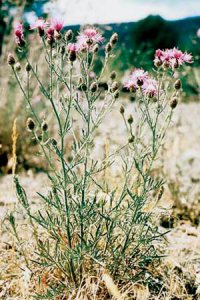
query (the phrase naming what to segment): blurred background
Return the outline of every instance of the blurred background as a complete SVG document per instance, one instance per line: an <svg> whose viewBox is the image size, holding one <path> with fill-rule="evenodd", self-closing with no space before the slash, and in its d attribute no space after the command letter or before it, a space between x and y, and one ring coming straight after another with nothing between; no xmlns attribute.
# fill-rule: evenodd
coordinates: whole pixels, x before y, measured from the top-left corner
<svg viewBox="0 0 200 300"><path fill-rule="evenodd" d="M183 51L192 52L194 59L194 63L192 68L189 66L183 69L178 76L182 79L184 91L182 101L187 102L196 102L200 100L199 95L200 77L199 73L200 67L200 36L196 33L200 27L200 0L194 0L89 0L25 1L10 1L2 0L0 4L0 106L0 173L11 173L12 163L12 128L14 119L18 117L18 130L21 137L17 144L18 158L18 164L24 167L22 169L37 168L43 168L43 166L39 166L35 158L30 159L30 143L33 148L34 144L26 135L24 128L26 116L26 109L23 104L23 98L16 84L6 63L7 54L11 51L23 62L23 56L17 51L13 36L13 25L16 20L21 20L25 23L26 33L26 37L30 42L36 51L37 46L34 43L32 32L29 30L29 26L36 18L41 17L47 18L56 17L63 19L66 28L70 28L75 31L79 31L81 27L88 24L92 24L99 27L107 40L113 32L119 33L119 42L115 52L116 57L113 64L108 67L111 69L115 69L118 74L118 79L123 81L123 75L135 67L142 67L147 70L151 71L153 67L153 59L155 50L159 48L167 48L178 47ZM36 89L34 92L33 104L41 110L40 99L40 91ZM32 56L39 60L38 56L33 52Z"/></svg>

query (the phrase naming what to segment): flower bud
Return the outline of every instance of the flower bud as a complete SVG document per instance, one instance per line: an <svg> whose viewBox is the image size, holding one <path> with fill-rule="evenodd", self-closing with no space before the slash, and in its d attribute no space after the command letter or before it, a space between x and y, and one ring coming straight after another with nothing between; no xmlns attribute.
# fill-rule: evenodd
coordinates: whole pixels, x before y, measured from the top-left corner
<svg viewBox="0 0 200 300"><path fill-rule="evenodd" d="M18 44L18 46L23 48L24 46L25 48L26 43L24 39L20 39L17 44Z"/></svg>
<svg viewBox="0 0 200 300"><path fill-rule="evenodd" d="M114 93L119 87L119 85L117 81L114 81L111 86L111 92Z"/></svg>
<svg viewBox="0 0 200 300"><path fill-rule="evenodd" d="M21 66L19 62L18 61L15 65L15 69L17 72L21 71Z"/></svg>
<svg viewBox="0 0 200 300"><path fill-rule="evenodd" d="M53 36L49 36L47 39L47 43L51 46L54 44L55 40Z"/></svg>
<svg viewBox="0 0 200 300"><path fill-rule="evenodd" d="M118 35L119 34L115 33L111 36L110 41L111 45L115 45L117 43L118 39Z"/></svg>
<svg viewBox="0 0 200 300"><path fill-rule="evenodd" d="M112 44L110 42L106 45L105 50L105 52L108 53L112 50Z"/></svg>
<svg viewBox="0 0 200 300"><path fill-rule="evenodd" d="M176 97L172 98L172 100L170 102L170 107L173 109L175 109L178 103L178 101Z"/></svg>
<svg viewBox="0 0 200 300"><path fill-rule="evenodd" d="M117 89L114 93L114 95L113 95L115 99L118 99L119 97L119 91Z"/></svg>
<svg viewBox="0 0 200 300"><path fill-rule="evenodd" d="M15 62L15 58L10 52L7 57L7 63L12 66L14 65L16 61Z"/></svg>
<svg viewBox="0 0 200 300"><path fill-rule="evenodd" d="M136 89L137 91L136 87L132 86L130 88L130 92L132 93L136 93Z"/></svg>
<svg viewBox="0 0 200 300"><path fill-rule="evenodd" d="M27 130L30 132L34 131L35 127L35 123L33 119L32 118L28 118L27 120L26 127L27 125Z"/></svg>
<svg viewBox="0 0 200 300"><path fill-rule="evenodd" d="M125 110L124 106L121 106L120 109L120 113L123 115L125 111Z"/></svg>
<svg viewBox="0 0 200 300"><path fill-rule="evenodd" d="M127 120L130 125L133 123L133 119L132 115L129 115L128 119Z"/></svg>
<svg viewBox="0 0 200 300"><path fill-rule="evenodd" d="M134 141L134 136L131 136L128 140L129 143L133 143Z"/></svg>
<svg viewBox="0 0 200 300"><path fill-rule="evenodd" d="M65 54L65 46L62 46L60 50L60 52L62 55Z"/></svg>
<svg viewBox="0 0 200 300"><path fill-rule="evenodd" d="M65 36L65 40L68 42L71 41L72 37L73 37L73 33L71 29L70 29L66 32Z"/></svg>
<svg viewBox="0 0 200 300"><path fill-rule="evenodd" d="M55 41L60 41L62 37L61 33L57 31L55 31L54 36L54 38L57 40Z"/></svg>
<svg viewBox="0 0 200 300"><path fill-rule="evenodd" d="M162 65L162 61L158 58L155 58L154 60L154 64L157 68L161 66Z"/></svg>
<svg viewBox="0 0 200 300"><path fill-rule="evenodd" d="M142 81L144 80L138 79L137 81L137 85L140 86L142 86L144 82Z"/></svg>
<svg viewBox="0 0 200 300"><path fill-rule="evenodd" d="M31 66L28 62L25 67L25 70L28 72L32 71L31 70Z"/></svg>
<svg viewBox="0 0 200 300"><path fill-rule="evenodd" d="M167 69L171 66L170 65L169 61L164 61L163 66L166 70Z"/></svg>
<svg viewBox="0 0 200 300"><path fill-rule="evenodd" d="M69 57L68 55L70 61L73 62L76 60L76 52L74 51L70 51L69 53Z"/></svg>
<svg viewBox="0 0 200 300"><path fill-rule="evenodd" d="M110 75L110 77L112 80L116 79L116 72L114 71L112 71Z"/></svg>
<svg viewBox="0 0 200 300"><path fill-rule="evenodd" d="M94 52L92 53L97 53L99 49L98 43L97 45L96 43L93 47L92 51Z"/></svg>
<svg viewBox="0 0 200 300"><path fill-rule="evenodd" d="M90 91L93 93L95 93L97 91L98 87L97 83L95 82L93 82L90 87Z"/></svg>
<svg viewBox="0 0 200 300"><path fill-rule="evenodd" d="M89 46L93 44L93 40L89 38L88 38L86 42Z"/></svg>
<svg viewBox="0 0 200 300"><path fill-rule="evenodd" d="M44 32L45 33L43 28L39 27L38 30L39 36L42 37L44 36Z"/></svg>
<svg viewBox="0 0 200 300"><path fill-rule="evenodd" d="M41 129L44 133L45 132L48 130L48 123L47 125L46 121L43 121L41 125Z"/></svg>
<svg viewBox="0 0 200 300"><path fill-rule="evenodd" d="M164 192L164 188L162 185L158 193L158 202L162 197Z"/></svg>
<svg viewBox="0 0 200 300"><path fill-rule="evenodd" d="M173 66L175 70L176 69L179 67L179 63L177 59Z"/></svg>
<svg viewBox="0 0 200 300"><path fill-rule="evenodd" d="M57 146L57 141L53 138L51 138L51 142L53 146Z"/></svg>
<svg viewBox="0 0 200 300"><path fill-rule="evenodd" d="M176 90L180 90L182 85L181 80L179 79L177 79L174 85L174 87Z"/></svg>
<svg viewBox="0 0 200 300"><path fill-rule="evenodd" d="M84 82L81 86L82 91L87 91L87 86Z"/></svg>

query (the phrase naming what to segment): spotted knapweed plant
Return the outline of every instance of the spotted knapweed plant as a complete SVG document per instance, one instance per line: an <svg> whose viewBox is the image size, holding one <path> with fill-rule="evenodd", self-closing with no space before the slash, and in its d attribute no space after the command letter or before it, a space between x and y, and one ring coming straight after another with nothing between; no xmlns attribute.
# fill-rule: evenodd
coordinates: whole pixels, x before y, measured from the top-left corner
<svg viewBox="0 0 200 300"><path fill-rule="evenodd" d="M119 36L114 33L104 47L104 39L95 27L87 27L74 38L71 29L63 34L63 22L52 20L50 24L40 18L31 26L31 30L36 30L44 52L44 65L39 65L27 57L28 42L24 38L22 23L16 24L14 32L18 50L24 53L26 61L25 78L20 65L12 54L8 54L8 63L12 69L28 107L27 129L36 141L40 150L41 158L48 162L47 174L50 185L45 194L37 193L41 201L41 206L33 207L19 181L18 176L14 175L17 196L32 229L34 246L32 258L26 256L26 251L20 242L21 253L25 255L26 263L37 279L41 288L36 292L37 298L54 299L58 294L70 295L73 290L84 284L87 276L97 276L101 270L107 270L117 283L138 281L152 262L159 259L161 254L158 245L163 234L154 218L154 208L162 197L165 181L153 172L155 164L174 110L177 105L182 82L172 76L183 64L192 62L192 56L177 49L157 50L155 55L153 75L141 69L134 69L125 83L124 87L135 95L134 113L127 116L126 107L121 106L119 116L123 118L127 134L126 143L119 142L119 148L102 159L95 160L92 155L95 142L95 135L106 114L110 111L115 102L119 102L119 84L116 80L116 72L112 72L107 80L107 89L100 88L101 80L105 75L109 61L114 57L113 52ZM42 119L32 104L31 85L33 80L39 85L42 97L50 106L53 119L49 124L46 118ZM116 180L116 186L109 188L109 177L103 176L104 171L116 165L120 172L120 183ZM15 237L19 240L15 218L11 214L10 221ZM94 72L97 60L103 61L101 70ZM42 77L39 70L47 65L48 73ZM119 122L111 117L110 122ZM36 275L34 265L38 265ZM97 51L102 48L100 55Z"/></svg>

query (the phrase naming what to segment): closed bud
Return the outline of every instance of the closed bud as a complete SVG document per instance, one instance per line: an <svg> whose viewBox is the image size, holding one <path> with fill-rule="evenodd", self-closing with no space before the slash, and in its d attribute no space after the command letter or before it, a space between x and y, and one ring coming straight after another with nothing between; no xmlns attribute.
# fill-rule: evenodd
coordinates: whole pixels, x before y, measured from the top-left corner
<svg viewBox="0 0 200 300"><path fill-rule="evenodd" d="M133 143L134 141L134 136L131 136L128 140L129 143Z"/></svg>
<svg viewBox="0 0 200 300"><path fill-rule="evenodd" d="M177 59L173 66L176 70L179 66L179 63Z"/></svg>
<svg viewBox="0 0 200 300"><path fill-rule="evenodd" d="M127 120L130 125L133 123L133 119L132 115L129 115L128 119Z"/></svg>
<svg viewBox="0 0 200 300"><path fill-rule="evenodd" d="M97 83L95 82L93 82L90 87L90 91L93 93L95 93L97 91L98 87Z"/></svg>
<svg viewBox="0 0 200 300"><path fill-rule="evenodd" d="M61 33L57 31L55 31L54 36L56 41L60 41L62 37Z"/></svg>
<svg viewBox="0 0 200 300"><path fill-rule="evenodd" d="M135 93L136 93L136 88L133 86L130 87L130 92Z"/></svg>
<svg viewBox="0 0 200 300"><path fill-rule="evenodd" d="M81 79L80 77L78 83L79 86L82 85L83 81L82 77Z"/></svg>
<svg viewBox="0 0 200 300"><path fill-rule="evenodd" d="M114 95L113 95L115 99L118 99L119 97L119 91L117 89L114 93Z"/></svg>
<svg viewBox="0 0 200 300"><path fill-rule="evenodd" d="M158 201L161 199L164 192L164 187L162 186L159 191L158 194Z"/></svg>
<svg viewBox="0 0 200 300"><path fill-rule="evenodd" d="M172 100L170 102L170 107L173 109L175 109L178 103L178 101L176 97L172 98Z"/></svg>
<svg viewBox="0 0 200 300"><path fill-rule="evenodd" d="M43 31L45 30L39 27L38 30L39 36L42 37L43 37L45 32Z"/></svg>
<svg viewBox="0 0 200 300"><path fill-rule="evenodd" d="M67 42L71 41L72 37L73 37L73 33L71 29L67 31L65 35L65 39Z"/></svg>
<svg viewBox="0 0 200 300"><path fill-rule="evenodd" d="M120 113L123 115L125 111L125 110L124 106L121 106L120 109Z"/></svg>
<svg viewBox="0 0 200 300"><path fill-rule="evenodd" d="M29 72L31 71L31 66L28 62L25 67L26 71Z"/></svg>
<svg viewBox="0 0 200 300"><path fill-rule="evenodd" d="M17 42L17 43L19 47L23 47L21 48L25 47L26 43L25 40L21 39Z"/></svg>
<svg viewBox="0 0 200 300"><path fill-rule="evenodd" d="M174 85L174 87L176 90L180 90L182 85L181 80L179 79L177 79Z"/></svg>
<svg viewBox="0 0 200 300"><path fill-rule="evenodd" d="M158 58L155 58L154 60L154 64L157 68L161 66L162 65L162 61Z"/></svg>
<svg viewBox="0 0 200 300"><path fill-rule="evenodd" d="M87 86L84 82L81 86L82 91L87 91Z"/></svg>
<svg viewBox="0 0 200 300"><path fill-rule="evenodd" d="M60 50L60 52L62 55L65 54L65 46L62 46Z"/></svg>
<svg viewBox="0 0 200 300"><path fill-rule="evenodd" d="M32 118L28 118L27 121L26 126L27 124L27 130L31 132L34 131L35 127L35 123L33 119Z"/></svg>
<svg viewBox="0 0 200 300"><path fill-rule="evenodd" d="M110 77L112 80L116 79L116 72L114 71L112 71L110 75Z"/></svg>
<svg viewBox="0 0 200 300"><path fill-rule="evenodd" d="M41 129L44 133L45 132L48 130L48 123L47 125L46 121L43 121L41 125Z"/></svg>
<svg viewBox="0 0 200 300"><path fill-rule="evenodd" d="M15 69L17 72L21 71L21 66L19 62L18 61L15 65Z"/></svg>
<svg viewBox="0 0 200 300"><path fill-rule="evenodd" d="M144 80L138 79L137 81L137 85L140 86L142 86L144 82L142 81Z"/></svg>
<svg viewBox="0 0 200 300"><path fill-rule="evenodd" d="M51 138L51 142L53 146L57 146L57 141L53 138Z"/></svg>
<svg viewBox="0 0 200 300"><path fill-rule="evenodd" d="M92 51L94 52L92 53L97 53L99 49L98 43L97 45L96 43L93 47Z"/></svg>
<svg viewBox="0 0 200 300"><path fill-rule="evenodd" d="M53 36L51 36L47 38L47 43L51 46L54 44L55 40Z"/></svg>
<svg viewBox="0 0 200 300"><path fill-rule="evenodd" d="M168 61L164 61L163 66L166 70L167 69L170 67L170 63Z"/></svg>
<svg viewBox="0 0 200 300"><path fill-rule="evenodd" d="M7 63L12 66L15 64L15 58L14 57L10 52L7 57Z"/></svg>
<svg viewBox="0 0 200 300"><path fill-rule="evenodd" d="M115 33L111 36L110 41L110 42L113 46L114 45L117 43L118 39L118 35L119 34Z"/></svg>
<svg viewBox="0 0 200 300"><path fill-rule="evenodd" d="M119 85L117 81L114 81L111 86L111 92L114 93L119 87Z"/></svg>
<svg viewBox="0 0 200 300"><path fill-rule="evenodd" d="M110 42L106 45L105 50L105 52L108 53L112 50L112 44Z"/></svg>
<svg viewBox="0 0 200 300"><path fill-rule="evenodd" d="M93 43L93 40L89 38L86 40L86 42L90 47Z"/></svg>
<svg viewBox="0 0 200 300"><path fill-rule="evenodd" d="M73 62L76 60L76 52L74 51L70 51L69 53L69 57L68 55L70 61Z"/></svg>

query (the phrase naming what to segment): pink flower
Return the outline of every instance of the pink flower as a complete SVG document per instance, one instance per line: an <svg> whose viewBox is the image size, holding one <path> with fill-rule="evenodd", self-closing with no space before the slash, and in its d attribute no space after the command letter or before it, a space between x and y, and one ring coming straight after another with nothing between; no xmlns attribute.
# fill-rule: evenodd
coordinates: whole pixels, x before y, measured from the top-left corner
<svg viewBox="0 0 200 300"><path fill-rule="evenodd" d="M49 27L46 31L47 38L49 38L49 39L54 37L54 29L51 27Z"/></svg>
<svg viewBox="0 0 200 300"><path fill-rule="evenodd" d="M38 19L33 23L31 24L30 29L31 30L35 29L44 30L45 28L45 26L46 28L48 24L45 20L38 18L40 19Z"/></svg>
<svg viewBox="0 0 200 300"><path fill-rule="evenodd" d="M197 37L200 38L200 27L197 31Z"/></svg>
<svg viewBox="0 0 200 300"><path fill-rule="evenodd" d="M161 58L164 54L162 50L158 49L157 48L155 55L157 58L161 59Z"/></svg>
<svg viewBox="0 0 200 300"><path fill-rule="evenodd" d="M14 27L14 31L15 39L16 43L20 46L24 46L25 43L24 38L24 33L23 24L19 22L17 22Z"/></svg>
<svg viewBox="0 0 200 300"><path fill-rule="evenodd" d="M69 52L77 52L78 51L78 47L77 44L73 43L69 43L67 48Z"/></svg>
<svg viewBox="0 0 200 300"><path fill-rule="evenodd" d="M152 98L153 97L157 95L158 95L158 83L155 79L149 78L146 80L145 81L143 85L142 90L142 91L144 95Z"/></svg>
<svg viewBox="0 0 200 300"><path fill-rule="evenodd" d="M60 32L62 30L64 23L64 21L63 20L59 20L55 18L56 19L51 19L50 23L50 27L58 32Z"/></svg>
<svg viewBox="0 0 200 300"><path fill-rule="evenodd" d="M131 74L129 79L128 80L125 84L126 85L124 86L130 90L135 90L139 88L139 86L142 86L149 77L148 72L143 71L145 70L139 69L135 69Z"/></svg>
<svg viewBox="0 0 200 300"><path fill-rule="evenodd" d="M185 52L184 53L180 50L174 47L173 49L169 49L161 50L160 49L156 50L155 55L154 63L158 66L164 64L164 66L167 66L172 68L176 68L185 63L191 63L193 62L192 55Z"/></svg>
<svg viewBox="0 0 200 300"><path fill-rule="evenodd" d="M77 44L80 50L84 49L88 49L87 48L91 51L92 50L91 46L92 44L101 43L104 39L100 33L94 28L86 28L82 33L81 32L77 38Z"/></svg>
<svg viewBox="0 0 200 300"><path fill-rule="evenodd" d="M83 35L86 39L90 39L95 43L100 43L102 42L104 38L102 36L96 29L92 28L88 28L84 30Z"/></svg>
<svg viewBox="0 0 200 300"><path fill-rule="evenodd" d="M184 53L182 58L184 62L189 63L193 63L193 58L191 54L192 53L188 53L186 52Z"/></svg>
<svg viewBox="0 0 200 300"><path fill-rule="evenodd" d="M68 57L71 62L74 62L76 59L76 53L77 53L79 49L77 45L78 44L72 43L70 43L67 48L69 53L69 56Z"/></svg>
<svg viewBox="0 0 200 300"><path fill-rule="evenodd" d="M137 82L138 81L130 77L125 84L124 87L128 89L129 90L136 91L138 87Z"/></svg>
<svg viewBox="0 0 200 300"><path fill-rule="evenodd" d="M146 72L142 69L136 69L132 72L131 76L132 78L136 78L137 80L144 81L147 79L148 79L149 75L148 77L148 72Z"/></svg>

